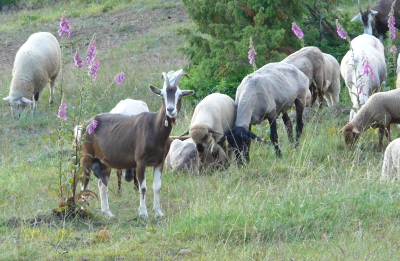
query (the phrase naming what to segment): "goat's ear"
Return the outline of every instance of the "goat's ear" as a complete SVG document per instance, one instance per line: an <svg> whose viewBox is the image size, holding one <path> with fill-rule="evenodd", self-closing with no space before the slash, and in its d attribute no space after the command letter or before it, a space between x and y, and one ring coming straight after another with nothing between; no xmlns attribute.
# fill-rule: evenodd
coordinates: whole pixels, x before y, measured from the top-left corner
<svg viewBox="0 0 400 261"><path fill-rule="evenodd" d="M361 20L361 14L359 13L353 17L351 21L353 22L353 21L357 20Z"/></svg>
<svg viewBox="0 0 400 261"><path fill-rule="evenodd" d="M7 101L5 102L10 101L11 97L10 99L10 96L6 96L8 97L3 98L3 101Z"/></svg>
<svg viewBox="0 0 400 261"><path fill-rule="evenodd" d="M151 91L156 94L159 95L161 95L161 90L158 88L152 85L149 85L149 87L150 91Z"/></svg>
<svg viewBox="0 0 400 261"><path fill-rule="evenodd" d="M21 101L25 103L32 103L34 102L24 97L21 97Z"/></svg>
<svg viewBox="0 0 400 261"><path fill-rule="evenodd" d="M194 91L192 90L182 90L182 97L185 96L189 96L194 94Z"/></svg>

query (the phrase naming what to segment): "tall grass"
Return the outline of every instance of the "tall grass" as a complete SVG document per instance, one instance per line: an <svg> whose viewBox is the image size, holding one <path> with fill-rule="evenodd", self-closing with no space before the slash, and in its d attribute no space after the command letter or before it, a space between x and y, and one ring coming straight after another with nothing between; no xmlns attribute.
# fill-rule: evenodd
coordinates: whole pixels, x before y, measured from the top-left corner
<svg viewBox="0 0 400 261"><path fill-rule="evenodd" d="M398 185L379 182L383 152L376 152L377 132L369 129L353 149L346 148L342 136L338 132L347 120L350 107L347 89L342 88L340 105L333 109L325 108L321 111L306 110L304 131L297 150L288 140L282 123L278 124L279 139L283 155L282 159L276 158L273 147L265 144L252 144L249 166L239 167L232 163L228 170L200 176L164 171L161 201L165 217L157 220L150 210L148 220L138 219L139 198L131 183L123 183L122 196L118 198L116 179L112 173L109 189L110 208L117 218L108 220L100 212L100 203L91 199L89 209L93 214L92 218L63 221L51 216L51 212L57 205L57 170L54 166L57 159L57 148L43 138L52 134L57 127L57 106L48 106L49 90L45 89L37 112L33 117L28 109L19 121L13 120L7 105L0 107L0 215L0 260L150 260L162 259L229 260L394 260L398 258L399 217L400 189ZM98 39L101 64L92 99L98 99L115 74L123 70L127 76L123 83L109 90L106 98L95 106L96 113L108 111L120 100L129 97L146 101L153 112L159 109L161 100L149 93L148 84L162 85L161 72L184 68L188 62L177 50L183 42L177 34L179 27L192 26L185 16L170 22L161 15L166 10L174 10L176 15L183 10L180 1L166 1L128 1L112 5L112 9L102 13L101 8L109 1L75 2L61 1L61 8L56 8L46 1L39 9L29 8L0 17L0 37L4 44L14 31L13 42L21 44L32 32L50 28L55 35L58 28L58 20L64 10L71 18L72 30L88 29L69 41L73 41L64 54L63 89L68 108L75 107L79 88L78 69L73 66L72 59L76 47L83 48L85 40L103 24L95 19L96 15L127 13L141 18L140 22L152 24L149 28L141 32L129 29L136 24L125 17L114 28L123 28L111 36L105 35ZM193 107L185 101L173 134L180 134L188 128ZM24 13L40 16L43 20L21 26L13 18ZM11 75L11 71L0 76L1 95L7 96ZM111 240L103 242L96 239L96 234L105 227L110 232ZM258 125L253 131L268 140L267 126ZM122 37L127 32L137 35L113 45L109 42ZM152 168L147 170L148 185L152 183ZM153 196L150 187L147 203L151 205ZM392 138L399 137L399 131L393 128ZM92 178L91 189L96 191L96 179ZM61 98L57 89L56 93L57 105ZM58 89L62 82L57 78ZM147 21L143 15L153 18Z"/></svg>

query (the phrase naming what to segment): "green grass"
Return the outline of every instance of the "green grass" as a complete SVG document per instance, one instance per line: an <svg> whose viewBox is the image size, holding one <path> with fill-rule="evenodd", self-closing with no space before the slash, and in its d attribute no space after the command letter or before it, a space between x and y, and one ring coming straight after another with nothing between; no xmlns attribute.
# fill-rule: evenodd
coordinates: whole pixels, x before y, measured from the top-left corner
<svg viewBox="0 0 400 261"><path fill-rule="evenodd" d="M185 42L176 32L182 27L193 26L185 18L171 23L161 15L163 10L180 13L181 2L170 1L126 1L116 4L110 1L93 1L89 3L63 1L60 8L43 3L37 8L28 8L13 14L6 13L0 16L0 38L4 44L14 43L13 53L32 32L44 29L57 33L60 10L65 10L71 19L72 30L83 30L81 34L66 40L69 44L64 51L63 81L57 78L56 105L50 107L48 87L44 90L38 111L33 117L28 109L20 120L13 120L7 105L0 106L0 214L0 260L270 260L396 260L399 254L398 241L400 233L400 188L398 184L379 182L383 152L376 152L377 132L372 130L365 132L354 148L347 148L339 131L348 119L350 104L347 89L342 88L340 105L333 109L325 108L321 111L308 110L305 117L305 128L297 150L289 142L280 120L278 126L279 140L283 155L282 160L275 157L272 146L252 143L250 165L241 168L232 163L228 170L200 176L186 173L164 172L161 198L161 202L165 217L156 220L151 208L153 202L151 167L147 171L149 191L147 201L149 216L147 220L138 219L139 196L131 183L123 183L122 196L118 198L116 180L114 172L109 185L110 208L117 218L108 220L100 212L100 202L91 199L89 209L93 216L88 219L77 219L64 222L55 218L40 222L41 218L47 218L57 206L57 147L45 137L52 136L58 128L57 113L60 96L59 89L62 84L69 111L75 107L81 82L78 69L73 66L71 58L78 46L82 56L86 49L84 43L90 40L93 30L115 26L117 36L105 34L99 37L100 68L93 92L93 100L97 101L107 88L105 97L94 106L94 113L109 111L120 100L129 97L146 101L153 112L160 108L160 99L148 90L148 84L161 85L161 72L185 68L188 60L177 51ZM119 24L104 23L105 17L94 19L102 14L115 15L124 12L139 16L150 15L152 25L143 31L133 21L120 19ZM172 134L177 135L185 131L190 123L193 106L185 101L180 116ZM10 71L0 75L1 96L7 97L12 76ZM122 71L126 72L126 80L120 85L113 85L107 89L115 74ZM106 227L112 240L104 242L96 240L95 234ZM254 126L253 132L267 139L267 126ZM97 181L94 177L89 187L97 193ZM400 133L393 125L392 139L398 137ZM116 46L108 42L125 37Z"/></svg>

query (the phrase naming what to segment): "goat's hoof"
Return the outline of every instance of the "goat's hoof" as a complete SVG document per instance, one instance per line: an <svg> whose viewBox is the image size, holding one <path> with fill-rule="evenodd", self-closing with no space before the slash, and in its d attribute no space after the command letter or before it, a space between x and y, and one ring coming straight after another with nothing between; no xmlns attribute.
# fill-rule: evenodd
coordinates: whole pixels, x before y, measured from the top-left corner
<svg viewBox="0 0 400 261"><path fill-rule="evenodd" d="M158 217L163 217L164 215L162 211L160 210L155 210L155 216Z"/></svg>
<svg viewBox="0 0 400 261"><path fill-rule="evenodd" d="M146 219L148 218L148 214L146 213L140 213L139 216L139 218Z"/></svg>
<svg viewBox="0 0 400 261"><path fill-rule="evenodd" d="M111 212L110 210L106 210L101 212L110 219L115 217Z"/></svg>

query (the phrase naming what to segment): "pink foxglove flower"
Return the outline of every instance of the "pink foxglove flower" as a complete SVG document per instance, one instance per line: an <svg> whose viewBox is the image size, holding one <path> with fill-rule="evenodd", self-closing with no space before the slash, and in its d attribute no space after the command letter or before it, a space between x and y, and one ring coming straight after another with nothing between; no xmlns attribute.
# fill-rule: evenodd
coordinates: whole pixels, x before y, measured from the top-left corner
<svg viewBox="0 0 400 261"><path fill-rule="evenodd" d="M395 34L396 30L395 25L394 10L394 6L392 4L391 9L391 10L389 14L387 15L389 16L388 21L388 26L390 33L390 37L393 39L395 39L396 35Z"/></svg>
<svg viewBox="0 0 400 261"><path fill-rule="evenodd" d="M98 122L99 121L95 120L87 126L88 133L91 134L93 133L96 128L97 128Z"/></svg>
<svg viewBox="0 0 400 261"><path fill-rule="evenodd" d="M295 35L300 39L302 39L304 35L302 31L297 25L294 21L292 24L292 29Z"/></svg>
<svg viewBox="0 0 400 261"><path fill-rule="evenodd" d="M249 63L253 65L255 61L255 55L257 55L257 53L252 45L251 47L250 45L250 51L249 49L248 55Z"/></svg>
<svg viewBox="0 0 400 261"><path fill-rule="evenodd" d="M339 36L343 39L346 39L346 35L342 28L341 27L337 25L337 32Z"/></svg>
<svg viewBox="0 0 400 261"><path fill-rule="evenodd" d="M90 69L89 67L88 75L94 78L98 77L97 76L97 72L99 68L99 62L97 59L95 63Z"/></svg>
<svg viewBox="0 0 400 261"><path fill-rule="evenodd" d="M396 46L392 46L389 50L390 52L395 53L397 52L397 50Z"/></svg>
<svg viewBox="0 0 400 261"><path fill-rule="evenodd" d="M91 68L95 57L96 47L96 38L92 43L92 44L89 50L87 57L87 64L89 68Z"/></svg>
<svg viewBox="0 0 400 261"><path fill-rule="evenodd" d="M117 84L121 84L125 77L125 73L124 72L120 72L122 73L118 73L114 78L114 80Z"/></svg>
<svg viewBox="0 0 400 261"><path fill-rule="evenodd" d="M64 33L65 35L66 33L67 37L70 37L70 25L66 15L64 14L63 14L60 20L60 28L58 32L59 34L59 36L63 36Z"/></svg>
<svg viewBox="0 0 400 261"><path fill-rule="evenodd" d="M76 51L76 53L74 57L75 66L76 66L81 69L83 66L83 61L79 56L78 51Z"/></svg>
<svg viewBox="0 0 400 261"><path fill-rule="evenodd" d="M362 64L364 71L363 70L363 75L365 75L370 76L371 80L374 80L374 73L371 67L370 66L368 59L364 56L362 58Z"/></svg>
<svg viewBox="0 0 400 261"><path fill-rule="evenodd" d="M58 114L57 113L58 118L62 119L63 120L67 120L66 110L67 106L66 103L62 103L59 107Z"/></svg>

